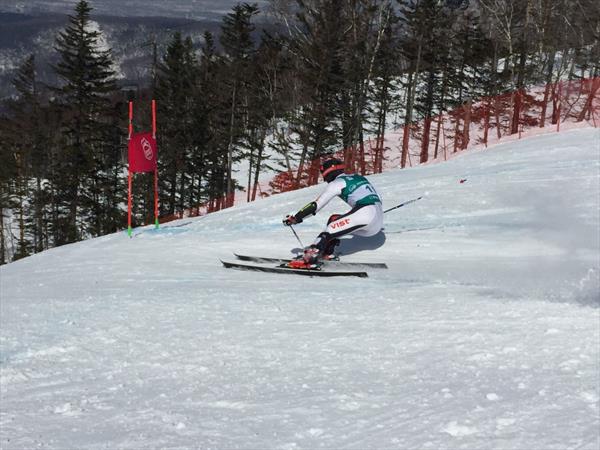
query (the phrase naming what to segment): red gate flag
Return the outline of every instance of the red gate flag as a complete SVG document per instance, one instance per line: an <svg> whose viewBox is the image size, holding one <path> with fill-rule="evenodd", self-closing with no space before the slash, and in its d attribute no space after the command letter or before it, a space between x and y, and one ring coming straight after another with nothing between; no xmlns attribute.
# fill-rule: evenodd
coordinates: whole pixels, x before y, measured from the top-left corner
<svg viewBox="0 0 600 450"><path fill-rule="evenodd" d="M131 135L128 146L128 153L129 171L133 173L146 172L152 172L156 170L157 166L157 144L152 132L146 132L144 133L135 133Z"/></svg>

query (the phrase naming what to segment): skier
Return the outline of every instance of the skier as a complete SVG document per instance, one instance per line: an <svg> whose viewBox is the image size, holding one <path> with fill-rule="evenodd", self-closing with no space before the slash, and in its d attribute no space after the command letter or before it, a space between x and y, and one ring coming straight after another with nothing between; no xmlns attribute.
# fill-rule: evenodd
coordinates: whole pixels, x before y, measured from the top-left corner
<svg viewBox="0 0 600 450"><path fill-rule="evenodd" d="M304 250L302 261L305 266L309 267L324 259L333 259L335 247L340 243L339 237L348 234L368 237L377 234L383 227L383 212L381 200L372 184L363 176L356 174L344 174L344 163L334 157L323 162L320 168L321 174L328 185L324 191L315 201L311 202L298 211L295 215L287 215L283 221L284 225L289 226L301 223L306 216L314 215L333 199L336 195L346 202L351 208L346 214L334 214L329 217L325 231L321 232L312 244Z"/></svg>

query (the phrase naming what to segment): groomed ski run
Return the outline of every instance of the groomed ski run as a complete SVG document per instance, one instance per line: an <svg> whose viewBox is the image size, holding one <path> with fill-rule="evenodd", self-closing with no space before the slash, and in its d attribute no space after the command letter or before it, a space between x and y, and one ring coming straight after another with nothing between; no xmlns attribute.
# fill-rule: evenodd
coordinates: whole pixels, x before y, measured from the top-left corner
<svg viewBox="0 0 600 450"><path fill-rule="evenodd" d="M371 244L354 239L339 246L345 260L388 263L388 270L369 270L369 278L346 277L336 278L298 277L225 269L219 261L237 252L278 256L297 253L298 242L281 223L282 217L319 194L321 186L278 195L202 217L134 230L132 240L123 232L46 251L0 268L0 448L5 449L110 449L191 448L242 449L479 449L598 450L600 422L600 281L600 132L593 129L581 129L508 142L482 151L468 151L445 163L392 171L371 178L387 207L429 192L426 198L384 215L386 232ZM328 209L295 227L302 241L309 242L322 230L326 218L344 206L333 201Z"/></svg>

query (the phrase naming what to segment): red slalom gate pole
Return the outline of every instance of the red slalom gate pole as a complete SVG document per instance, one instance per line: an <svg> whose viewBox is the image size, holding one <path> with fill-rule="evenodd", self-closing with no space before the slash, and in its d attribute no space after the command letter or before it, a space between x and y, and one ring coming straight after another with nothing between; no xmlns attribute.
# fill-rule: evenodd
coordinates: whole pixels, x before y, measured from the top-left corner
<svg viewBox="0 0 600 450"><path fill-rule="evenodd" d="M131 101L129 101L129 116L128 139L132 139L131 138L133 131L133 102Z"/></svg>
<svg viewBox="0 0 600 450"><path fill-rule="evenodd" d="M131 217L132 209L132 172L128 170L128 235L131 239L132 235Z"/></svg>
<svg viewBox="0 0 600 450"><path fill-rule="evenodd" d="M153 138L156 138L156 100L153 99L151 102L152 110L152 128Z"/></svg>
<svg viewBox="0 0 600 450"><path fill-rule="evenodd" d="M154 206L155 224L155 228L158 229L159 227L158 210L159 206L158 199L158 177L157 160L156 165L154 172ZM151 103L152 107L152 135L155 140L156 138L156 102L153 98Z"/></svg>
<svg viewBox="0 0 600 450"><path fill-rule="evenodd" d="M128 235L131 239L132 235L131 217L132 209L132 172L128 169ZM133 131L133 102L129 100L129 115L128 136L128 140L131 140L132 135Z"/></svg>
<svg viewBox="0 0 600 450"><path fill-rule="evenodd" d="M155 169L154 174L154 190L155 202L154 206L155 224L155 228L159 228L158 209L158 173L157 169Z"/></svg>

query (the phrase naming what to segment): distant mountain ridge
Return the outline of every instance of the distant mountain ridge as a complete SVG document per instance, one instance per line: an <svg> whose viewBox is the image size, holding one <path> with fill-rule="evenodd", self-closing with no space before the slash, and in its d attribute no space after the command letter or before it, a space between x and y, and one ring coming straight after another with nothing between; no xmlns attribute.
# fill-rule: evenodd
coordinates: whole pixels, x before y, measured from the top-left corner
<svg viewBox="0 0 600 450"><path fill-rule="evenodd" d="M152 59L152 48L147 44L155 39L160 49L176 30L190 36L198 46L205 31L217 32L221 23L216 19L203 22L185 19L152 17L121 17L97 15L92 17L104 34L113 54L115 60L120 68L120 77L129 83L142 83L149 77ZM4 98L13 94L12 81L16 70L29 54L35 54L39 81L52 84L56 82L49 66L58 57L54 49L56 35L67 26L67 16L63 14L27 15L8 13L0 13L0 98Z"/></svg>
<svg viewBox="0 0 600 450"><path fill-rule="evenodd" d="M129 0L125 3L121 0L89 0L89 4L93 7L95 14L129 17L144 17L153 16L177 18L185 18L199 20L216 19L227 12L240 1L235 0ZM25 14L56 13L70 13L79 0L18 0L10 4L0 4L0 12L8 12ZM268 0L255 0L248 3L257 3L261 9L268 4Z"/></svg>
<svg viewBox="0 0 600 450"><path fill-rule="evenodd" d="M111 0L90 1L94 8L91 19L98 23L112 50L114 58L120 68L120 78L124 84L145 84L150 74L152 59L152 49L149 43L153 40L157 42L159 57L173 32L179 31L186 36L191 36L196 46L201 44L206 30L218 35L222 18L237 2L227 0L221 1L169 1L150 3L139 0L124 2ZM35 0L26 2L17 2L11 6L0 5L0 99L13 95L12 80L16 70L31 53L35 54L39 81L53 85L56 81L49 65L57 57L54 48L56 36L67 24L67 15L72 13L75 1L49 1ZM258 1L264 6L267 1Z"/></svg>

